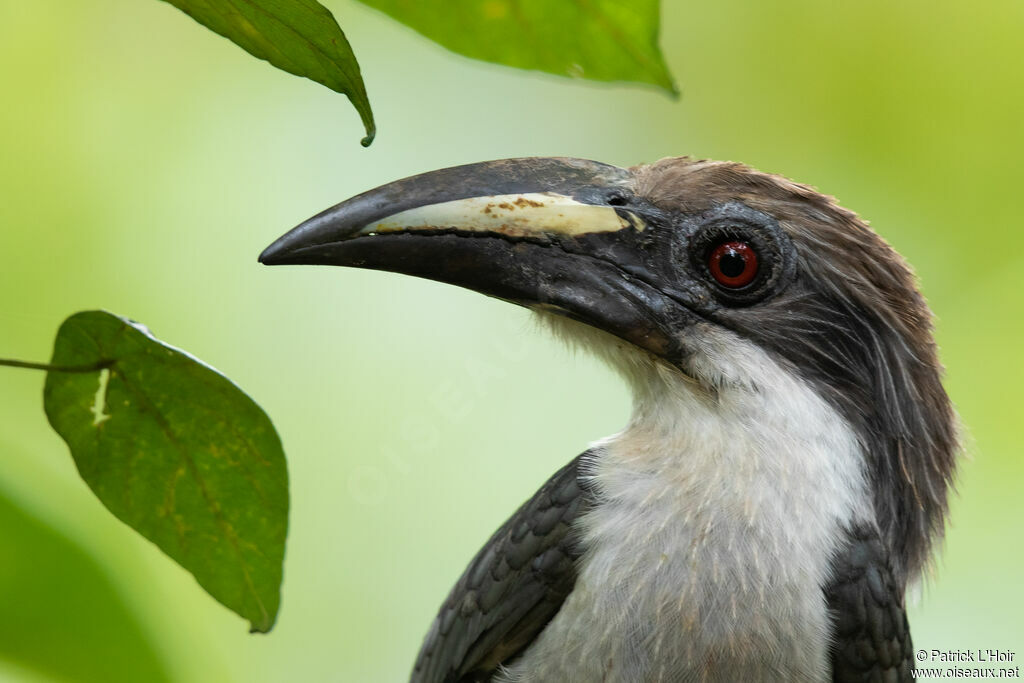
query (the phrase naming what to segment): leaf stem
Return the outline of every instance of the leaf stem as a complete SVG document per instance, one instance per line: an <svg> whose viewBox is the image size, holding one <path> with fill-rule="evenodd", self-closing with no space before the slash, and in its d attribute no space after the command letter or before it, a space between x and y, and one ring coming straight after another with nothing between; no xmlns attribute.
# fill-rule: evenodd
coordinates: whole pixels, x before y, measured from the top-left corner
<svg viewBox="0 0 1024 683"><path fill-rule="evenodd" d="M110 360L102 360L92 364L73 366L64 366L30 362L10 359L0 359L0 366L39 370L50 372L83 373L94 372L109 368L113 366L116 361Z"/></svg>

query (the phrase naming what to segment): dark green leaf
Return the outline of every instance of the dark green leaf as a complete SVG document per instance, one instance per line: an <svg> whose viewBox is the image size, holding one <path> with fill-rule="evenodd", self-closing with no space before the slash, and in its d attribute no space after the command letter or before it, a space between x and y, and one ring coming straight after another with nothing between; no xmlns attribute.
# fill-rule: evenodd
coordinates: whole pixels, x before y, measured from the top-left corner
<svg viewBox="0 0 1024 683"><path fill-rule="evenodd" d="M126 602L115 582L88 552L20 508L0 489L0 587L0 657L64 682L161 683L171 680L164 664L133 610Z"/></svg>
<svg viewBox="0 0 1024 683"><path fill-rule="evenodd" d="M455 52L477 59L523 68L602 81L634 81L654 84L672 93L677 93L658 46L659 0L638 0L627 2L620 0L449 0L443 3L422 2L418 0L361 0Z"/></svg>
<svg viewBox="0 0 1024 683"><path fill-rule="evenodd" d="M315 0L165 0L210 29L232 41L254 56L268 61L277 68L318 82L348 97L359 114L366 130L362 144L368 147L375 135L375 124L358 63L344 34L330 12Z"/></svg>
<svg viewBox="0 0 1024 683"><path fill-rule="evenodd" d="M159 342L140 326L105 312L82 312L67 319L58 331L52 363L63 367L110 362L109 369L88 373L48 372L44 392L45 411L52 426L68 444L81 476L112 513L153 542L190 572L212 596L251 622L253 631L268 632L278 612L288 510L287 469L280 441L266 413L227 378L183 352Z"/></svg>

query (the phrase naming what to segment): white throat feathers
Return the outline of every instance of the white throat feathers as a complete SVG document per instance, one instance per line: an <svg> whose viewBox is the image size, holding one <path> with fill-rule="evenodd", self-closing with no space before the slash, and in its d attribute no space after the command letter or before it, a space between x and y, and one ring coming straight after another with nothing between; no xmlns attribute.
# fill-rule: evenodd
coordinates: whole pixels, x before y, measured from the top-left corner
<svg viewBox="0 0 1024 683"><path fill-rule="evenodd" d="M805 382L754 344L712 323L697 323L685 338L689 352L683 372L607 334L555 315L541 313L542 320L564 339L596 352L622 373L634 392L634 412L625 430L596 444L585 467L598 503L576 522L584 549L574 589L556 616L521 657L495 679L510 682L764 681L827 681L829 624L823 588L828 583L831 560L851 525L874 524L861 444L850 425Z"/></svg>

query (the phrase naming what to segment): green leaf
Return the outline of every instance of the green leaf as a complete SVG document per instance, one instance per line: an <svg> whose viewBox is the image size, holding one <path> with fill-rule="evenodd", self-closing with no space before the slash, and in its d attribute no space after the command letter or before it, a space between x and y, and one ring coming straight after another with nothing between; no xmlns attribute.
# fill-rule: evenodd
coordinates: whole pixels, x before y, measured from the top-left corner
<svg viewBox="0 0 1024 683"><path fill-rule="evenodd" d="M293 74L311 79L348 96L365 126L366 134L362 141L363 146L369 146L376 133L373 116L357 60L343 32L329 11L315 0L165 0L213 31L227 38L254 56L266 60L276 67Z"/></svg>
<svg viewBox="0 0 1024 683"><path fill-rule="evenodd" d="M251 622L252 631L267 632L273 626L279 606L288 512L287 468L279 437L264 411L229 380L197 359L154 338L144 327L103 311L77 313L63 323L56 338L52 364L62 366L109 364L106 370L82 373L48 372L43 401L50 424L67 443L82 478L112 513L154 543L196 577L200 585L219 601Z"/></svg>
<svg viewBox="0 0 1024 683"><path fill-rule="evenodd" d="M515 67L602 81L632 81L654 84L674 94L678 94L658 46L659 0L638 0L627 2L620 0L449 0L443 3L425 2L418 0L361 0L453 51L473 58Z"/></svg>
<svg viewBox="0 0 1024 683"><path fill-rule="evenodd" d="M0 659L13 662L63 682L162 683L171 680L165 664L134 610L126 601L114 580L90 553L53 528L37 520L20 507L0 489L0 586Z"/></svg>

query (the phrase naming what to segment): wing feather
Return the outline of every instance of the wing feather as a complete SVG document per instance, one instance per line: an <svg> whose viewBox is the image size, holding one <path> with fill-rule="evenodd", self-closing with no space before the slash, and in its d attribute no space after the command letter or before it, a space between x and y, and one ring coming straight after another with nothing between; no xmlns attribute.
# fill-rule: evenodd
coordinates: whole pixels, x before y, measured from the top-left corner
<svg viewBox="0 0 1024 683"><path fill-rule="evenodd" d="M887 559L888 555L878 535L865 529L856 529L846 548L834 561L834 578L826 593L834 627L834 635L831 656L834 683L910 683L913 664L913 647L904 606L903 587L897 584Z"/></svg>
<svg viewBox="0 0 1024 683"><path fill-rule="evenodd" d="M494 534L473 559L443 604L426 637L411 676L411 683L457 683L488 680L501 664L508 662L524 650L555 615L572 589L576 578L576 561L583 552L574 532L573 523L586 508L589 498L587 487L580 479L579 466L586 452L558 471Z"/></svg>

